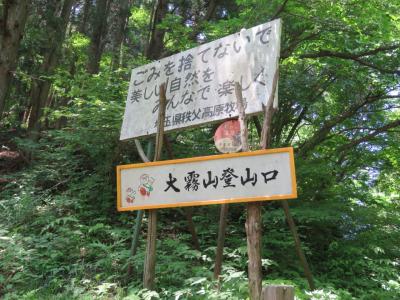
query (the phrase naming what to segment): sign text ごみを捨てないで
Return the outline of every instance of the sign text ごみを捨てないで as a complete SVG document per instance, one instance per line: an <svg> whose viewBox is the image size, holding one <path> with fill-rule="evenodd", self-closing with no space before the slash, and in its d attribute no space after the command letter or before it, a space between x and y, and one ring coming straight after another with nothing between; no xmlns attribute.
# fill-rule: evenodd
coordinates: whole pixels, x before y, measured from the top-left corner
<svg viewBox="0 0 400 300"><path fill-rule="evenodd" d="M166 83L166 93L167 103L165 121L165 131L192 126L233 117L237 115L235 92L235 82L239 82L242 87L242 91L247 114L260 113L272 90L272 82L278 65L280 46L280 39L281 23L279 19L239 32L200 46L133 69L131 77L124 118L120 136L122 140L156 133L159 101L159 88L162 83Z"/></svg>

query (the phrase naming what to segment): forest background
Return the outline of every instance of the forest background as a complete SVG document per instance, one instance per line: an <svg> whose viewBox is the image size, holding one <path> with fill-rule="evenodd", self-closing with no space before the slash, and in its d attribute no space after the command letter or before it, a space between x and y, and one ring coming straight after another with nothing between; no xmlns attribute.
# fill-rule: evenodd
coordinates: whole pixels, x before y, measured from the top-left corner
<svg viewBox="0 0 400 300"><path fill-rule="evenodd" d="M115 165L140 162L134 142L119 142L119 136L131 69L149 62L276 18L283 20L279 90L279 110L274 116L271 141L273 148L291 145L295 148L299 198L289 202L317 287L317 291L309 291L279 200L263 203L263 283L286 283L294 285L298 299L400 299L400 198L399 194L400 176L400 95L400 2L395 0L378 1L374 0L278 0L169 0L146 1L132 0L1 0L0 8L0 297L6 299L241 299L248 297L244 205L230 205L221 283L219 287L212 279L220 206L198 207L193 210L193 218L200 244L198 249L192 243L183 211L178 209L159 210L156 292L142 289L145 225L137 254L131 258L130 247L135 212L116 213ZM208 155L217 153L212 140L215 124L168 134L163 159ZM258 148L259 115L249 123L251 149ZM152 137L141 141L151 149ZM134 266L131 276L127 275L128 265Z"/></svg>

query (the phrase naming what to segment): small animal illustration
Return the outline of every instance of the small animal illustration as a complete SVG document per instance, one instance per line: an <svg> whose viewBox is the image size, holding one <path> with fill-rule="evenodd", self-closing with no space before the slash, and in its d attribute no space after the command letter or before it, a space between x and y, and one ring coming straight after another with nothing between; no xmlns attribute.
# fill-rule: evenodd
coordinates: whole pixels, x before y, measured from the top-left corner
<svg viewBox="0 0 400 300"><path fill-rule="evenodd" d="M136 191L135 192L132 188L128 187L130 188L127 188L126 193L127 191L126 201L129 203L133 203L135 199Z"/></svg>
<svg viewBox="0 0 400 300"><path fill-rule="evenodd" d="M140 178L140 184L138 189L139 193L143 196L150 196L151 191L153 191L153 184L155 180L152 176L151 178L148 174L142 174Z"/></svg>

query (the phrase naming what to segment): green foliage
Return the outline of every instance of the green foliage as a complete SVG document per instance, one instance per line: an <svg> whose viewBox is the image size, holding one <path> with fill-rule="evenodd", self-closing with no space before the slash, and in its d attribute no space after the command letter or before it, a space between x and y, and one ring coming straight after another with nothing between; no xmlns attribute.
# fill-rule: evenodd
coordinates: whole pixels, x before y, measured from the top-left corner
<svg viewBox="0 0 400 300"><path fill-rule="evenodd" d="M196 43L192 40L190 36L193 32L193 29L185 25L182 17L178 15L171 14L167 14L162 23L157 26L161 29L166 30L165 46L168 50L173 53L189 49L195 47ZM173 30L169 29L173 28Z"/></svg>
<svg viewBox="0 0 400 300"><path fill-rule="evenodd" d="M46 31L47 21L55 19L42 0L32 5L35 13L29 18L22 43L8 110L1 122L5 128L19 128L11 139L0 138L3 148L11 147L24 155L24 168L6 171L0 186L0 298L13 299L247 299L247 254L245 228L245 205L230 205L222 275L219 283L212 279L219 214L219 207L196 207L193 217L200 243L200 251L193 249L183 212L173 209L159 211L156 291L143 290L142 284L147 218L144 221L138 253L133 257L129 253L134 214L115 212L115 165L140 161L132 142L119 143L119 134L131 69L149 62L143 53L148 43L153 4L149 1L134 1L126 28L125 40L120 50L122 65L112 67L112 48L106 38L98 75L87 74L86 68L92 24L86 34L79 31L73 21L63 46L62 60L50 75L40 69L50 41ZM398 299L400 294L399 260L400 220L400 161L399 132L394 128L380 132L375 131L399 118L398 98L391 97L398 92L398 73L393 72L399 65L399 47L383 51L373 50L398 43L400 24L398 1L278 1L238 0L218 1L214 16L204 21L206 1L171 1L165 16L155 29L165 30L164 42L166 55L194 47L201 40L209 41L267 21L285 3L280 15L283 20L282 56L280 67L279 97L280 107L273 120L272 147L295 146L299 198L289 202L299 232L303 248L309 260L318 289L309 292L280 203L268 202L263 205L263 283L295 285L297 299ZM167 134L174 158L179 158L216 154L212 138L216 125L208 126ZM37 80L50 80L52 104L45 111L41 122L47 126L35 137L25 133L22 112L30 106L29 92ZM257 149L260 141L252 121L249 126L251 148ZM129 263L134 267L133 277L126 278ZM370 97L383 97L361 106ZM72 19L81 17L79 7ZM165 150L161 157L168 160L169 154ZM142 143L152 142L153 138L148 136Z"/></svg>

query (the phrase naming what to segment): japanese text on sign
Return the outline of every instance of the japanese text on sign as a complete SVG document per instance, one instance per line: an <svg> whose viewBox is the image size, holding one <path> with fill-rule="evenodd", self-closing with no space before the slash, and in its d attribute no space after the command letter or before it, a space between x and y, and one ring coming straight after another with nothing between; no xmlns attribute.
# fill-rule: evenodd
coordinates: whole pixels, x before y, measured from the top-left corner
<svg viewBox="0 0 400 300"><path fill-rule="evenodd" d="M121 166L117 169L118 182L118 210L129 210L214 204L223 203L296 198L296 183L292 148L281 148L283 149L264 150L252 152L220 155L205 157Z"/></svg>
<svg viewBox="0 0 400 300"><path fill-rule="evenodd" d="M159 88L162 83L166 83L167 110L165 121L165 130L167 131L233 117L237 115L235 92L235 82L239 82L242 88L247 114L262 112L262 106L268 99L272 89L272 80L277 69L280 47L280 37L281 23L279 19L268 23L260 25L180 53L137 68L132 70L131 78L123 123L121 131L121 140L152 134L156 133L159 101Z"/></svg>

